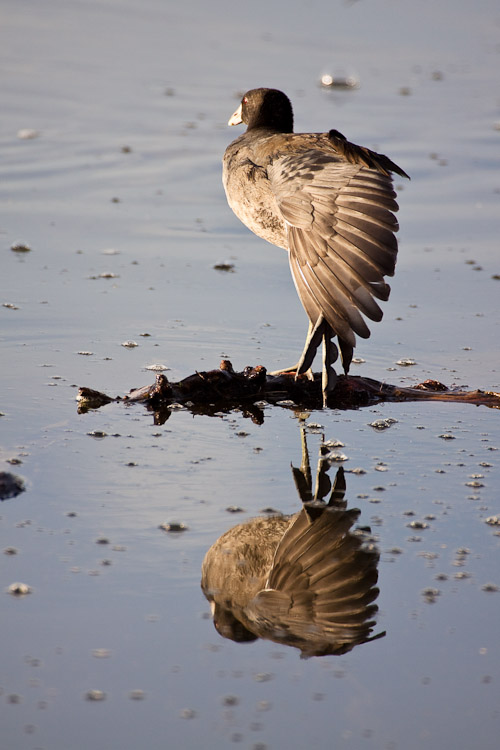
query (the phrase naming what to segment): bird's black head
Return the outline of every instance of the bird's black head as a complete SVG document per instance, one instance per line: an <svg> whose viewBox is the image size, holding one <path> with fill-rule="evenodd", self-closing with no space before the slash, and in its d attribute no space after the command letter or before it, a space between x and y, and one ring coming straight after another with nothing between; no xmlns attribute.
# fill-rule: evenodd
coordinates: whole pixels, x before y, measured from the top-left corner
<svg viewBox="0 0 500 750"><path fill-rule="evenodd" d="M258 636L247 629L234 615L230 610L225 608L218 604L213 604L213 622L216 629L224 638L239 642L251 642L257 640Z"/></svg>
<svg viewBox="0 0 500 750"><path fill-rule="evenodd" d="M255 128L265 128L287 133L293 132L293 112L291 102L285 94L275 89L259 88L250 90L243 96L240 106L230 120L228 124L246 123L248 131Z"/></svg>

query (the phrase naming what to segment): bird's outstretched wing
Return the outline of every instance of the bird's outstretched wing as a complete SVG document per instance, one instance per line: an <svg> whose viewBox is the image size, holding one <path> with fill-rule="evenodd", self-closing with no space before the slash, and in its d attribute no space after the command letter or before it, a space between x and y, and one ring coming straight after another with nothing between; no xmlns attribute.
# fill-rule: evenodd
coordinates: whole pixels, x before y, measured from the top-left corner
<svg viewBox="0 0 500 750"><path fill-rule="evenodd" d="M314 502L314 514L309 512L306 505L283 537L276 551L272 568L265 586L246 607L245 614L255 631L264 636L299 647L305 655L329 653L342 653L369 639L374 625L372 618L378 608L373 603L379 593L376 587L378 554L375 550L365 550L359 537L349 532L359 515L357 510L339 510Z"/></svg>
<svg viewBox="0 0 500 750"><path fill-rule="evenodd" d="M348 142L334 130L328 137L333 147L331 153L313 148L297 153L285 153L273 159L267 170L272 190L286 224L290 266L298 293L309 318L314 325L322 314L335 333L350 347L355 346L355 333L366 339L371 333L362 315L376 322L382 318L382 312L375 299L386 300L391 290L383 276L393 276L396 262L398 224L394 215L398 209L390 172L395 171L406 177L404 172L386 157Z"/></svg>

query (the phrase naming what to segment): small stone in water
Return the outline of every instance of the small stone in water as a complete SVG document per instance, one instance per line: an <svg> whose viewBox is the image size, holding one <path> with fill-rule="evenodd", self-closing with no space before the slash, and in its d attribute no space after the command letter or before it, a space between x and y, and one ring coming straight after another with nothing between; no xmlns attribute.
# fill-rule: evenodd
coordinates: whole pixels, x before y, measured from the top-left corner
<svg viewBox="0 0 500 750"><path fill-rule="evenodd" d="M0 500L3 500L15 497L25 490L25 484L21 477L12 473L0 471Z"/></svg>

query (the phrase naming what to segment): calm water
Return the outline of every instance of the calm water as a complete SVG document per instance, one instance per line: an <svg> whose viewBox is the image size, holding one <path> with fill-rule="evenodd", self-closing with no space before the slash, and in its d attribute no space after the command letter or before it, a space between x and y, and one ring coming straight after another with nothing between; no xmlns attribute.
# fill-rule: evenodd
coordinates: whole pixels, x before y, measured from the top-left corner
<svg viewBox="0 0 500 750"><path fill-rule="evenodd" d="M496 2L324 2L186 3L178 7L155 0L3 2L0 14L2 124L0 128L0 298L1 340L0 469L22 475L27 491L0 504L0 532L1 566L0 742L2 748L58 750L229 747L276 750L285 747L404 749L462 747L497 748L500 730L498 625L500 614L500 537L486 519L500 514L500 435L498 411L453 404L392 404L346 413L335 410L313 412L308 416L310 457L314 465L322 436L343 442L349 506L361 509L359 525L371 527L380 551L377 628L387 635L341 656L301 660L297 650L267 641L239 645L217 635L199 584L204 553L224 531L270 507L292 514L300 508L289 465L301 463L300 422L294 411L268 407L260 427L238 411L217 419L176 412L160 427L142 407L116 404L79 416L75 388L82 384L118 395L155 379L146 367L161 362L174 380L229 357L238 369L248 364L289 365L301 348L307 324L282 252L253 237L228 210L220 181L220 158L235 132L225 125L243 90L260 85L281 87L294 100L297 130L339 129L351 140L385 152L413 176L400 192L400 258L384 320L355 352L366 361L353 371L396 383L413 384L431 376L446 383L500 391L500 253L498 243L500 207L500 12ZM323 90L317 85L322 73L358 76L361 86L354 91ZM3 593L16 580L30 585L32 594L19 598ZM176 520L189 528L174 536L157 527ZM369 423L385 417L396 420L388 430L375 431ZM235 273L216 272L212 266L229 259ZM28 243L30 253L12 252L14 242ZM410 369L395 364L402 356L417 360ZM91 690L103 691L104 701L87 700ZM225 509L233 504L245 510L235 516Z"/></svg>

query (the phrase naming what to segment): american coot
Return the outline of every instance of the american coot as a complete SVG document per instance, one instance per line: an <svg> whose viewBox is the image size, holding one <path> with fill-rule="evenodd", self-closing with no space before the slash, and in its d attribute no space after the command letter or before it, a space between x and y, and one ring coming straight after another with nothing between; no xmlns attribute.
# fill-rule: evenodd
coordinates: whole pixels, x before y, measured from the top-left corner
<svg viewBox="0 0 500 750"><path fill-rule="evenodd" d="M288 251L290 266L298 294L309 318L309 329L303 353L297 365L290 369L300 374L309 370L319 345L323 341L323 398L335 386L336 375L332 366L338 356L338 349L331 339L337 335L344 372L348 372L357 335L368 339L370 332L362 314L374 321L382 319L382 312L375 299L387 300L391 289L383 278L394 274L397 252L395 232L399 229L394 214L398 209L392 184L391 172L404 177L409 176L387 157L349 142L336 129L325 133L293 133L293 113L291 104L286 94L274 89L261 88L247 91L228 125L247 124L247 130L227 147L223 161L223 182L229 205L242 222L257 235Z"/></svg>
<svg viewBox="0 0 500 750"><path fill-rule="evenodd" d="M327 475L330 465L327 459L320 458L315 493L311 487L312 481L308 458L304 461L305 437L303 433L303 461L300 469L293 467L294 479L304 507L293 516L278 516L254 519L230 529L215 542L206 554L202 567L202 588L211 605L215 627L222 636L238 642L250 641L262 638L299 648L304 656L346 653L357 645L382 637L386 633L372 634L375 624L379 552L360 531L351 531L361 512L356 509L348 509L344 499L345 481L343 469L338 470L333 486ZM329 494L328 502L322 501Z"/></svg>

